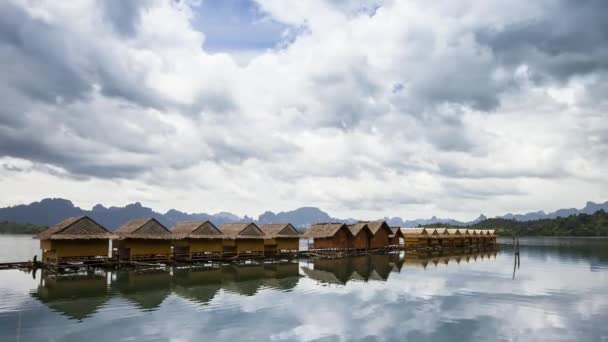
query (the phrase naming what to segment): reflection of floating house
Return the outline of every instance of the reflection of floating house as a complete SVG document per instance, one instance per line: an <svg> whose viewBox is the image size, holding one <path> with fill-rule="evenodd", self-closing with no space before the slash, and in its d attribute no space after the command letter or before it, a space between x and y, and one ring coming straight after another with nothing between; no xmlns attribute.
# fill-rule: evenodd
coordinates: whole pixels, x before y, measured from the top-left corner
<svg viewBox="0 0 608 342"><path fill-rule="evenodd" d="M244 256L263 256L264 252L264 234L256 224L251 222L252 223L226 223L220 227L220 231L224 234L223 245L223 255Z"/></svg>
<svg viewBox="0 0 608 342"><path fill-rule="evenodd" d="M401 243L404 239L404 236L402 232L400 227L391 227L391 235L389 235L389 245L397 247L401 245Z"/></svg>
<svg viewBox="0 0 608 342"><path fill-rule="evenodd" d="M303 233L303 238L313 239L313 249L347 249L352 248L353 235L344 223L321 223L312 225Z"/></svg>
<svg viewBox="0 0 608 342"><path fill-rule="evenodd" d="M348 229L349 229L353 237L351 247L357 249L370 249L370 241L372 237L372 233L365 222L360 222L353 224L347 225Z"/></svg>
<svg viewBox="0 0 608 342"><path fill-rule="evenodd" d="M114 242L114 247L116 248L119 259L129 261L165 261L171 259L171 252L172 234L168 229L154 218L142 219L131 220L116 230L115 233L118 237Z"/></svg>
<svg viewBox="0 0 608 342"><path fill-rule="evenodd" d="M144 311L151 311L156 310L171 293L171 283L172 279L170 274L163 270L154 269L140 272L118 272L116 275L116 280L111 286L117 290L129 301Z"/></svg>
<svg viewBox="0 0 608 342"><path fill-rule="evenodd" d="M345 284L350 280L352 275L354 271L353 264L350 257L346 258L332 259L316 259L314 262L314 271L324 271L332 274L332 276L338 281L334 283ZM325 281L329 279L329 278L325 279L316 279L318 280Z"/></svg>
<svg viewBox="0 0 608 342"><path fill-rule="evenodd" d="M272 263L264 265L265 277L264 282L265 286L281 290L288 290L294 288L298 284L300 277L298 269L300 269L298 263L288 262L286 263Z"/></svg>
<svg viewBox="0 0 608 342"><path fill-rule="evenodd" d="M389 257L390 263L392 267L391 271L394 272L398 273L400 272L405 260L403 257L398 254L389 254Z"/></svg>
<svg viewBox="0 0 608 342"><path fill-rule="evenodd" d="M40 246L42 250L42 260L45 262L55 263L71 261L106 261L109 254L109 241L113 236L109 231L87 216L81 216L68 218L50 227L46 230L35 236L40 242Z"/></svg>
<svg viewBox="0 0 608 342"><path fill-rule="evenodd" d="M43 281L36 291L31 295L46 305L52 310L72 319L82 320L94 314L105 302L109 300L109 294L106 282L106 278L102 276L88 275L45 277L43 274Z"/></svg>
<svg viewBox="0 0 608 342"><path fill-rule="evenodd" d="M222 245L223 234L218 228L209 221L192 221L190 222L182 222L177 224L171 228L174 240L173 239L174 254L175 258L195 261L207 259L214 256L221 256L223 243Z"/></svg>
<svg viewBox="0 0 608 342"><path fill-rule="evenodd" d="M371 267L373 270L372 275L375 277L370 277L370 279L379 280L387 280L390 274L393 270L394 265L391 259L391 255L385 254L373 254L369 256L370 260Z"/></svg>
<svg viewBox="0 0 608 342"><path fill-rule="evenodd" d="M265 255L285 254L283 253L296 254L299 250L299 244L300 234L290 223L280 223L278 224L266 224L261 226L260 229L265 235L264 239Z"/></svg>
<svg viewBox="0 0 608 342"><path fill-rule="evenodd" d="M259 288L265 285L264 284L265 273L263 265L231 265L222 267L223 279L223 288L228 291L239 294L248 296L252 296L256 294Z"/></svg>
<svg viewBox="0 0 608 342"><path fill-rule="evenodd" d="M223 275L220 268L207 268L203 269L189 268L174 270L173 279L175 285L173 289L176 294L181 297L202 304L206 304L212 300L220 289L223 279Z"/></svg>
<svg viewBox="0 0 608 342"><path fill-rule="evenodd" d="M414 248L425 247L429 246L429 242L430 238L425 228L406 228L401 230L404 236L405 248Z"/></svg>

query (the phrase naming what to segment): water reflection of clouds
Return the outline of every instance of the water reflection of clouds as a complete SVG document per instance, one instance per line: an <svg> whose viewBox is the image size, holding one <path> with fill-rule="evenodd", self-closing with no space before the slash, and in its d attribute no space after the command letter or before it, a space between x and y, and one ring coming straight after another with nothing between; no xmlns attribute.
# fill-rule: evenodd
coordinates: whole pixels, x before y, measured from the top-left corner
<svg viewBox="0 0 608 342"><path fill-rule="evenodd" d="M478 340L599 340L608 333L604 323L608 317L608 269L590 272L587 264L578 259L551 259L545 254L522 254L521 267L517 272L515 280L511 279L513 264L512 254L501 252L496 259L479 259L475 262L429 264L426 268L405 264L400 272L391 272L386 281L360 268L362 259L351 265L357 275L343 284L329 284L306 277L281 283L267 275L276 274L276 270L263 269L263 277L260 269L247 269L245 280L238 271L231 270L230 285L207 283L201 284L197 277L193 285L187 281L198 275L189 273L178 286L173 276L171 288L160 302L156 298L152 310L144 311L125 289L111 287L113 297L106 301L90 316L79 322L50 312L49 307L25 303L23 339L35 340L43 334L50 339L67 340L122 340L126 339L172 341L213 340L295 340L308 341L318 339L341 340L448 340L455 341ZM15 329L3 324L4 316L0 316L0 330ZM354 280L364 278L361 274L368 275L368 281ZM234 279L243 279L246 284L240 284ZM300 272L301 265L296 265L296 273Z"/></svg>

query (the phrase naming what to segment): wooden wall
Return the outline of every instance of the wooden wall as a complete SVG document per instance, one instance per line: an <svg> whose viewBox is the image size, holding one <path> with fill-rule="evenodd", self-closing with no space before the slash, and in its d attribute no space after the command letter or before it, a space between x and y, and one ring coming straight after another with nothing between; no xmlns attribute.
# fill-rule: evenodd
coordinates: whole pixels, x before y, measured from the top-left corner
<svg viewBox="0 0 608 342"><path fill-rule="evenodd" d="M294 237L296 238L277 238L277 248L279 251L282 250L292 250L296 251L299 250L299 237Z"/></svg>
<svg viewBox="0 0 608 342"><path fill-rule="evenodd" d="M125 240L118 240L121 242L119 244L120 248L130 248L130 256L145 255L157 254L164 255L171 255L171 240L149 239L127 239Z"/></svg>
<svg viewBox="0 0 608 342"><path fill-rule="evenodd" d="M333 237L327 238L315 238L313 241L313 248L318 249L333 249L335 248L339 249L343 249L352 248L352 235L348 232L347 228L341 228Z"/></svg>
<svg viewBox="0 0 608 342"><path fill-rule="evenodd" d="M236 247L237 253L254 252L264 252L264 243L263 239L237 239L236 242Z"/></svg>
<svg viewBox="0 0 608 342"><path fill-rule="evenodd" d="M384 248L388 246L389 244L389 240L388 236L390 233L386 230L388 229L380 228L372 238L371 237L370 244L370 248L375 249ZM398 243L398 237L397 239L397 245Z"/></svg>
<svg viewBox="0 0 608 342"><path fill-rule="evenodd" d="M215 252L221 252L222 250L223 243L222 239L186 239L188 240L176 241L179 242L184 242L186 246L188 246L192 255L192 253Z"/></svg>
<svg viewBox="0 0 608 342"><path fill-rule="evenodd" d="M92 256L108 257L109 253L109 239L85 239L81 240L41 240L41 248L43 251L43 261L48 257L55 258L84 257L94 257Z"/></svg>
<svg viewBox="0 0 608 342"><path fill-rule="evenodd" d="M352 244L352 248L363 249L368 249L370 245L371 234L370 233L367 229L361 229L358 234L354 237Z"/></svg>

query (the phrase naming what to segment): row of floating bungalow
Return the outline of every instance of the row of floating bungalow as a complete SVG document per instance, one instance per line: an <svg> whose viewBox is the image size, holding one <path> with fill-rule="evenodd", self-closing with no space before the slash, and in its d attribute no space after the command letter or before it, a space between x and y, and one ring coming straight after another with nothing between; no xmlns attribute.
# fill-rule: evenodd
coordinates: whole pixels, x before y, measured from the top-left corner
<svg viewBox="0 0 608 342"><path fill-rule="evenodd" d="M324 252L347 251L387 251L393 249L417 249L463 247L496 244L495 230L448 229L438 228L390 228L385 221L358 222L353 224L335 223L312 224L302 235L289 223L257 225L253 222L227 223L218 228L209 221L182 222L169 229L154 218L131 220L112 233L89 217L81 216L66 219L39 234L43 262L55 264L70 262L104 262L111 258L120 262L163 262L171 260L190 262L231 258L252 258L294 256L299 252L300 237L313 242L309 246L310 251ZM110 255L110 239L112 243L112 251Z"/></svg>
<svg viewBox="0 0 608 342"><path fill-rule="evenodd" d="M42 262L55 264L75 261L90 262L105 262L110 256L109 240L112 240L112 253L111 257L119 261L160 262L172 260L181 261L191 261L208 260L216 258L276 256L294 255L299 251L300 233L290 224L271 224L258 226L254 223L227 223L218 228L209 221L182 222L169 229L154 218L131 220L112 233L89 217L81 216L66 219L37 235L36 238L41 240Z"/></svg>
<svg viewBox="0 0 608 342"><path fill-rule="evenodd" d="M384 221L360 222L355 224L329 223L313 224L302 236L313 240L311 250L323 251L344 250L373 250L391 248L419 249L440 248L452 248L496 244L496 237L495 230L428 228L390 228Z"/></svg>

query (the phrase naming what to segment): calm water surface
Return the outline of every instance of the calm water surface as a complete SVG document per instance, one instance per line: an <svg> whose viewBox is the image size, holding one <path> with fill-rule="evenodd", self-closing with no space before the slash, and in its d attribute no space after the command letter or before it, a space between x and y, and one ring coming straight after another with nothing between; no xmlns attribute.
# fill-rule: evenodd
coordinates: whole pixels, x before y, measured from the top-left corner
<svg viewBox="0 0 608 342"><path fill-rule="evenodd" d="M608 341L608 240L590 239L522 239L520 264L515 266L511 245L501 245L499 251L463 251L455 255L383 255L311 262L241 265L217 265L193 268L161 268L130 272L99 272L58 276L39 272L29 273L16 270L0 271L0 341L252 341L309 341L313 340L334 341L404 341ZM17 252L22 255L36 253L36 244L28 237L0 236L0 258L7 261Z"/></svg>

